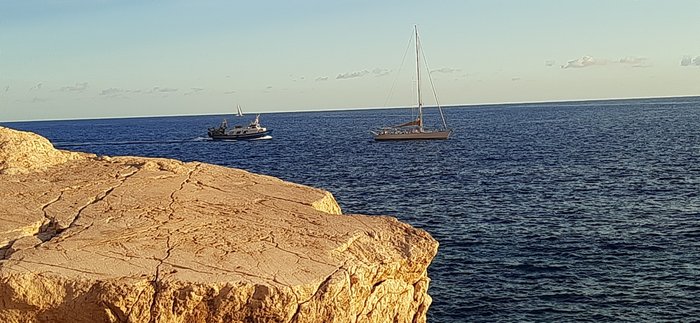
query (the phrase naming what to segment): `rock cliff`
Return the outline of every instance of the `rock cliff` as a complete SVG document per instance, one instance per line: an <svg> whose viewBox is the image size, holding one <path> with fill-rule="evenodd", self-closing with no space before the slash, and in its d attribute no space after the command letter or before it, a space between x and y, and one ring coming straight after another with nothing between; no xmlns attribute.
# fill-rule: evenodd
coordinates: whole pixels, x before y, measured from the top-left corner
<svg viewBox="0 0 700 323"><path fill-rule="evenodd" d="M184 163L175 160L131 157L109 157L56 150L46 139L34 134L0 127L0 310L0 322L424 322L429 305L427 268L437 251L438 243L426 232L385 216L343 215L333 196L328 192L240 170L196 162Z"/></svg>

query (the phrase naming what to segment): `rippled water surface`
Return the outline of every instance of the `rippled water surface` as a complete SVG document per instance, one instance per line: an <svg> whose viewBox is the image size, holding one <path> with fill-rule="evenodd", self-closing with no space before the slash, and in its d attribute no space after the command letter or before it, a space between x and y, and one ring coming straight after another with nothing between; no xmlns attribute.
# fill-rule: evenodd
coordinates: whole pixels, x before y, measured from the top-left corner
<svg viewBox="0 0 700 323"><path fill-rule="evenodd" d="M241 142L215 142L204 140L205 129L218 123L222 116L210 116L6 123L10 127L34 131L51 139L60 148L110 155L139 155L194 160L241 168L332 191L346 213L389 214L428 231L440 242L440 250L429 270L433 303L428 314L430 322L486 321L692 321L700 318L700 106L699 98L583 102L448 108L445 115L456 133L449 141L374 142L367 130L407 115L402 110L379 110L264 114L260 120L274 131L272 140Z"/></svg>

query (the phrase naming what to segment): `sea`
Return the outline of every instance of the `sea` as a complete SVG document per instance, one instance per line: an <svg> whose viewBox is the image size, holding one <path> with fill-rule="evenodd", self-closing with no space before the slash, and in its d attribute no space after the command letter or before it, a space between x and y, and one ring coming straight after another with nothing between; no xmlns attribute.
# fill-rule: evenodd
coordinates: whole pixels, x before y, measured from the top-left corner
<svg viewBox="0 0 700 323"><path fill-rule="evenodd" d="M198 161L248 170L331 191L345 213L394 216L430 233L440 244L438 254L429 268L431 304L428 322L541 322L568 321L591 322L687 322L700 320L700 97L445 107L444 112L449 126L455 130L452 138L444 141L374 142L369 129L409 120L412 112L402 109L266 113L261 116L261 124L274 130L271 139L248 141L209 141L205 131L227 117L230 123L247 123L255 116L216 115L2 123L8 127L36 132L50 139L59 148L105 155L134 155ZM426 120L439 121L436 111L429 109Z"/></svg>

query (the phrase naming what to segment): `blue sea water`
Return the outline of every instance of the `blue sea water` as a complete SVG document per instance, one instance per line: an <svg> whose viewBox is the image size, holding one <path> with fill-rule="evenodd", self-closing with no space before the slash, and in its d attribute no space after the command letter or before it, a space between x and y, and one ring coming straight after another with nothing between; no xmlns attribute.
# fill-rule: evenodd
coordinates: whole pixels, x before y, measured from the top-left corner
<svg viewBox="0 0 700 323"><path fill-rule="evenodd" d="M454 137L446 141L374 142L368 130L406 117L406 112L397 109L265 114L260 118L264 126L274 129L272 140L217 142L205 140L206 128L218 124L223 116L199 116L7 123L9 127L36 132L50 139L57 147L106 155L137 155L206 162L244 169L332 191L345 213L389 214L431 233L440 243L440 250L429 270L433 303L428 314L429 322L560 321L692 321L700 319L700 119L700 98L658 99L457 107L444 110L449 123L455 130Z"/></svg>

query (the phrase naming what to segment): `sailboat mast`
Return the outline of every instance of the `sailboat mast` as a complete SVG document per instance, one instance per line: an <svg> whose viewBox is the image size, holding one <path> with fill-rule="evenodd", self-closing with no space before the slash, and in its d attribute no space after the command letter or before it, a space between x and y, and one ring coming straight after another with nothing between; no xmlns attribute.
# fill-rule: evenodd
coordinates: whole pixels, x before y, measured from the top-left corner
<svg viewBox="0 0 700 323"><path fill-rule="evenodd" d="M417 25L414 25L415 37L416 64L417 86L418 111L419 115L418 116L419 123L419 127L422 132L423 128L423 123L422 104L421 91L420 78L421 80L420 73L420 59L419 52L420 42L417 29Z"/></svg>

